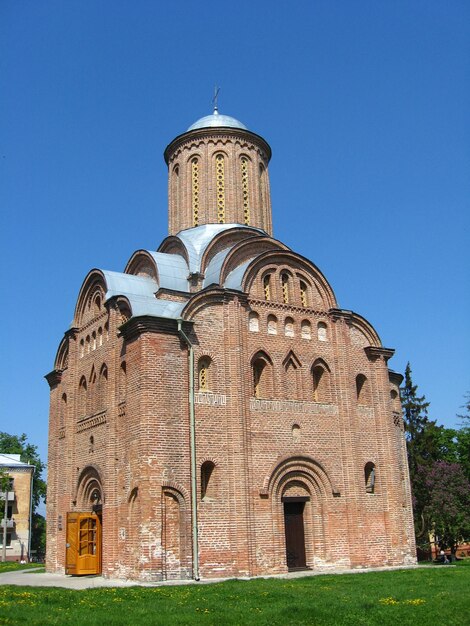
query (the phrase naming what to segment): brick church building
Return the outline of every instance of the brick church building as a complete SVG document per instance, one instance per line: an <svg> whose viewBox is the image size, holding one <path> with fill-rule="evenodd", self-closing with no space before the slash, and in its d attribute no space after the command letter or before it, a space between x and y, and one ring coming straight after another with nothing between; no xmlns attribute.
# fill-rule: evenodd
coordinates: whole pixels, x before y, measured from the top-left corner
<svg viewBox="0 0 470 626"><path fill-rule="evenodd" d="M306 569L321 570L408 564L416 562L410 489L399 394L400 376L387 368L393 350L383 347L375 330L362 316L339 307L330 283L313 263L273 237L268 169L271 151L266 141L235 119L215 110L170 142L164 153L169 175L169 234L156 251L136 250L123 272L94 269L87 275L80 290L72 324L59 345L53 371L46 376L51 389L47 513L47 570L143 580L254 576Z"/></svg>

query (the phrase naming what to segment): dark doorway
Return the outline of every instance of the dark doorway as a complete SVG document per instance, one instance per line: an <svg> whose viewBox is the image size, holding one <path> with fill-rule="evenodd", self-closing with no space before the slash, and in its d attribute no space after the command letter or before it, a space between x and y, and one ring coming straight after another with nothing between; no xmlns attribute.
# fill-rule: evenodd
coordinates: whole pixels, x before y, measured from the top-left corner
<svg viewBox="0 0 470 626"><path fill-rule="evenodd" d="M284 501L285 538L286 540L286 558L289 571L306 568L306 562L305 543L303 514L305 503L305 498L300 501Z"/></svg>

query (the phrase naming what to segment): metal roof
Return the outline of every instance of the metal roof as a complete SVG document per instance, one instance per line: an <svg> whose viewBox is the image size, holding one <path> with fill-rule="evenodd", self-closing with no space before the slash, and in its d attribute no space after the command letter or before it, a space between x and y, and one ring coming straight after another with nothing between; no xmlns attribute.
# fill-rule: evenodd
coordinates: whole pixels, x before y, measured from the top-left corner
<svg viewBox="0 0 470 626"><path fill-rule="evenodd" d="M230 116L219 114L217 110L213 110L215 111L210 115L205 116L199 119L188 128L186 132L204 128L221 127L238 128L236 129L248 130L248 128L240 121Z"/></svg>
<svg viewBox="0 0 470 626"><path fill-rule="evenodd" d="M189 270L186 261L182 256L175 254L170 254L157 252L147 251L153 258L158 269L159 285L162 288L185 292L189 291L188 280L187 281Z"/></svg>
<svg viewBox="0 0 470 626"><path fill-rule="evenodd" d="M263 230L249 226L234 223L232 224L207 224L181 231L176 235L182 242L187 250L189 261L189 270L191 273L200 271L202 257L209 244L215 236L224 231L234 228L241 228L258 231L261 234L265 234Z"/></svg>

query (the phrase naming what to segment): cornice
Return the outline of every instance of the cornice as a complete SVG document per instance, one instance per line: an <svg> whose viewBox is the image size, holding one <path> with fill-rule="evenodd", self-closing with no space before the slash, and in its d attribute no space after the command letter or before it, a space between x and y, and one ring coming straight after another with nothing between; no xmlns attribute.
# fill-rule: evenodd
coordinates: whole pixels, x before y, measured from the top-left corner
<svg viewBox="0 0 470 626"><path fill-rule="evenodd" d="M221 138L225 138L229 140L238 140L242 139L250 141L263 151L265 157L268 162L271 158L272 152L268 143L259 135L248 130L238 129L226 127L209 127L186 132L176 137L166 148L164 152L164 158L167 165L169 164L171 154L180 148L186 143L193 141L210 139L214 137Z"/></svg>
<svg viewBox="0 0 470 626"><path fill-rule="evenodd" d="M135 338L144 333L169 334L178 335L177 320L173 319L150 316L142 316L140 317L134 317L126 322L119 328L120 334L127 341ZM182 326L187 325L186 330L190 331L193 322L185 320Z"/></svg>
<svg viewBox="0 0 470 626"><path fill-rule="evenodd" d="M53 370L49 373L44 376L44 377L47 381L51 389L55 388L61 382L63 370L55 370L57 369Z"/></svg>
<svg viewBox="0 0 470 626"><path fill-rule="evenodd" d="M399 387L403 381L404 380L404 376L400 373L396 372L392 370L389 370L389 381L395 384Z"/></svg>
<svg viewBox="0 0 470 626"><path fill-rule="evenodd" d="M364 350L367 356L370 361L374 361L379 358L383 358L386 364L390 358L394 355L395 350L383 347L367 346Z"/></svg>

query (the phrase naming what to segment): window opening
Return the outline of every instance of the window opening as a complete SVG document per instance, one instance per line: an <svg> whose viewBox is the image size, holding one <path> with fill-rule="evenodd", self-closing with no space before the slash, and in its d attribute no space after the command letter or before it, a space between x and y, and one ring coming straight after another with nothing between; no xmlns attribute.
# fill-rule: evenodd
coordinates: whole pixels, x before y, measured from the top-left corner
<svg viewBox="0 0 470 626"><path fill-rule="evenodd" d="M246 157L242 157L241 160L242 189L243 199L243 204L244 224L249 226L250 222L249 194L248 175L248 160Z"/></svg>
<svg viewBox="0 0 470 626"><path fill-rule="evenodd" d="M376 473L375 466L371 461L365 465L364 472L365 485L366 493L374 493L375 491Z"/></svg>
<svg viewBox="0 0 470 626"><path fill-rule="evenodd" d="M192 202L193 222L193 226L198 226L199 222L199 163L197 158L193 158L191 161L192 192Z"/></svg>
<svg viewBox="0 0 470 626"><path fill-rule="evenodd" d="M216 183L217 205L217 218L219 223L225 223L225 180L224 161L224 157L221 153L216 156Z"/></svg>
<svg viewBox="0 0 470 626"><path fill-rule="evenodd" d="M208 497L214 496L214 480L213 475L215 467L214 463L210 461L207 461L202 464L201 469L201 498L202 500Z"/></svg>
<svg viewBox="0 0 470 626"><path fill-rule="evenodd" d="M301 303L303 307L307 307L308 305L307 292L307 286L305 282L304 281L300 281L300 291Z"/></svg>
<svg viewBox="0 0 470 626"><path fill-rule="evenodd" d="M288 282L289 278L287 274L285 274L285 273L281 275L282 295L284 304L288 304L289 302L289 289Z"/></svg>
<svg viewBox="0 0 470 626"><path fill-rule="evenodd" d="M271 300L270 281L271 276L268 274L264 277L263 281L263 285L265 301L269 301Z"/></svg>

